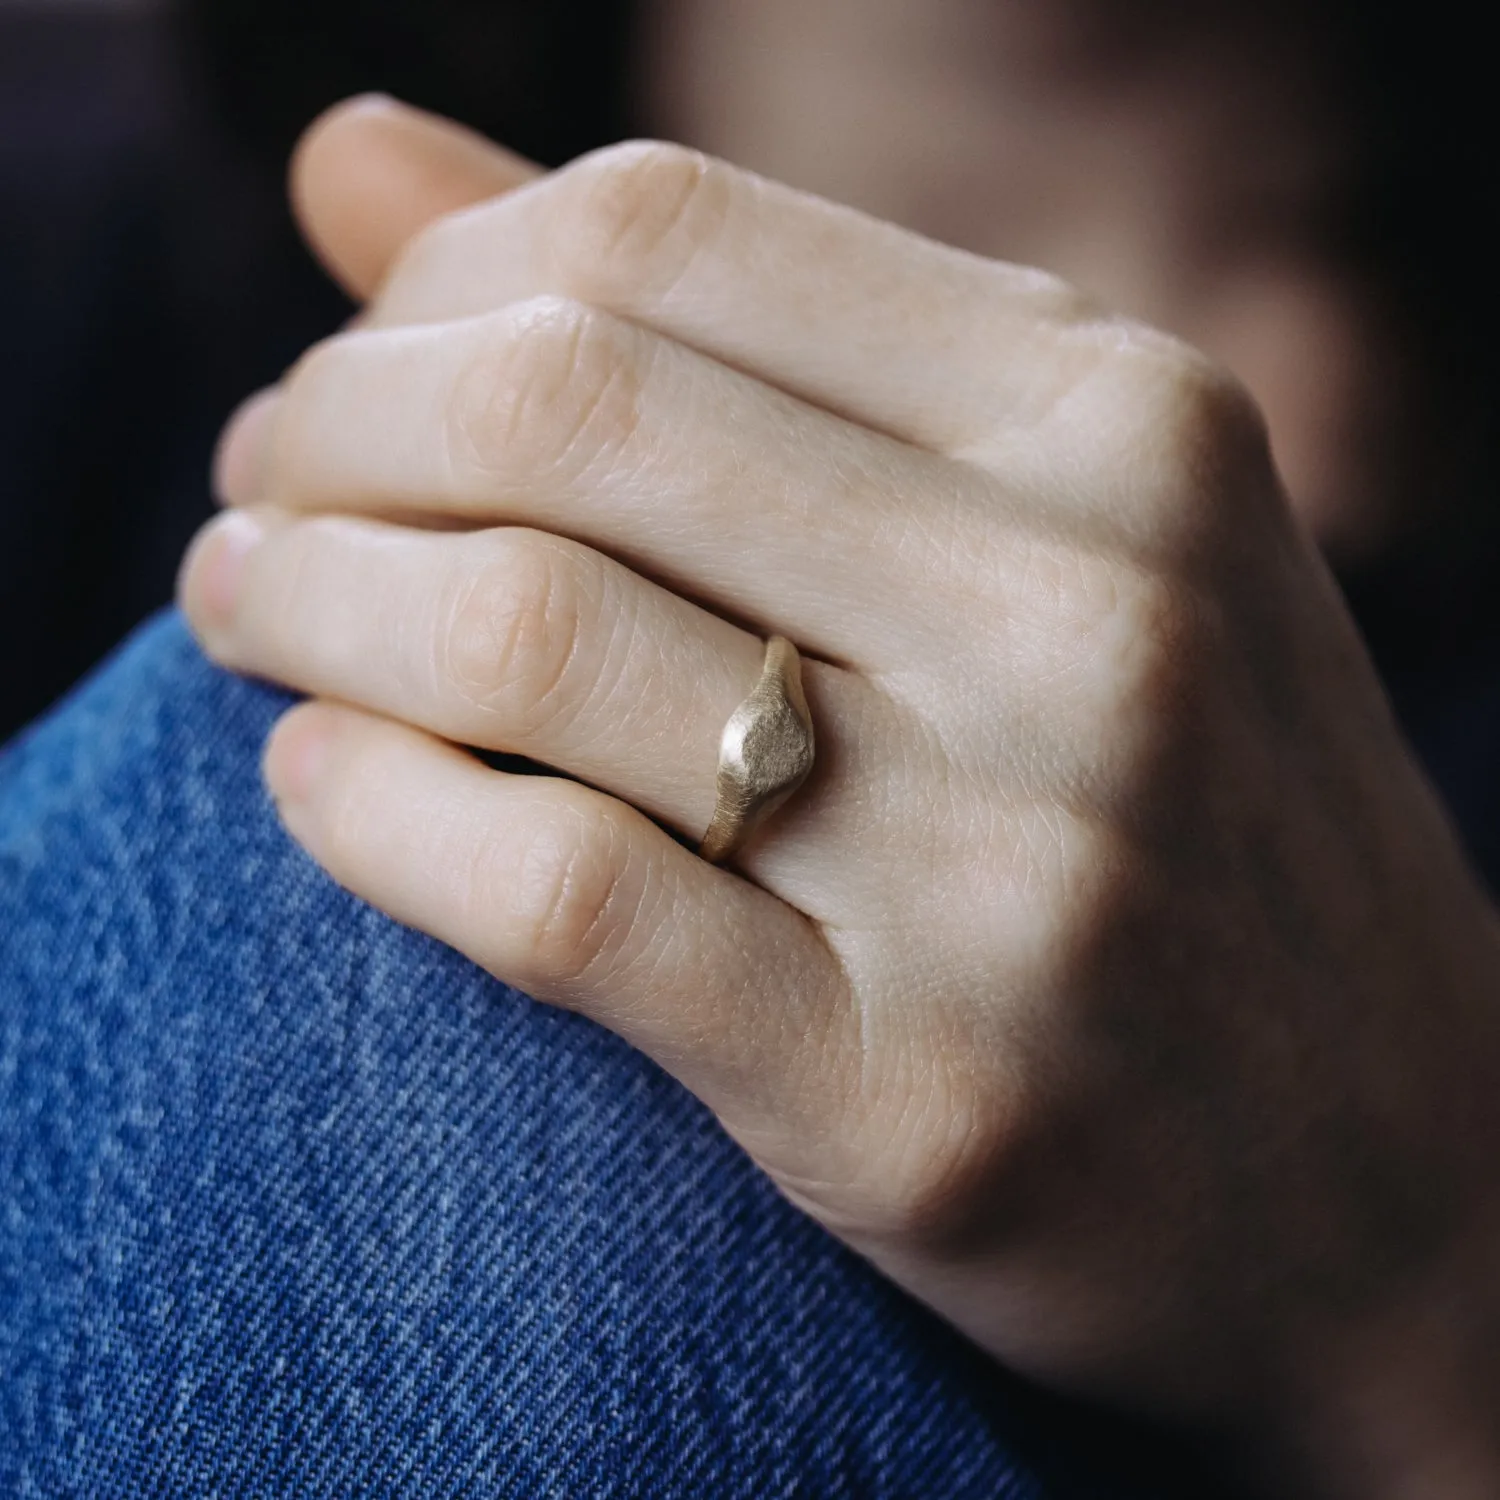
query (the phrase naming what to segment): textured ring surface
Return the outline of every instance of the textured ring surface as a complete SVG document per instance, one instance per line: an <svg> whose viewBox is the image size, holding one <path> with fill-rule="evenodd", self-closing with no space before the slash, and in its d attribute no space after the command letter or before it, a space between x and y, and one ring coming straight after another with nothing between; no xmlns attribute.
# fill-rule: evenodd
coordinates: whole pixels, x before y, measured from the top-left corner
<svg viewBox="0 0 1500 1500"><path fill-rule="evenodd" d="M721 737L715 811L699 852L704 859L718 865L733 854L750 832L794 794L813 768L815 753L814 731L802 684L800 654L787 638L773 635L767 643L761 678L752 693L732 714Z"/></svg>

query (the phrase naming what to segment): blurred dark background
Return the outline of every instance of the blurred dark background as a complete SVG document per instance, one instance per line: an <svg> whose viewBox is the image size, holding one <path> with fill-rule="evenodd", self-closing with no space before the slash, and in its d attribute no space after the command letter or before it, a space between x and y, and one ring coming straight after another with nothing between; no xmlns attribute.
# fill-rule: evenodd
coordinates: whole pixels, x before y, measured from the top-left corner
<svg viewBox="0 0 1500 1500"><path fill-rule="evenodd" d="M644 128L629 91L637 4L622 0L0 0L0 740L45 708L145 615L168 599L181 550L210 507L207 478L214 441L227 412L345 318L350 310L300 247L284 204L284 163L298 133L323 107L348 94L376 88L461 119L547 164ZM1311 0L1335 13L1382 169L1364 204L1362 236L1388 264L1432 334L1432 392L1458 475L1435 476L1420 508L1425 526L1342 580L1405 723L1491 879L1500 881L1500 522L1495 351L1500 335L1490 244L1492 118L1488 58L1457 0L1433 0L1420 11ZM1231 4L1235 0L1148 0L1154 6Z"/></svg>

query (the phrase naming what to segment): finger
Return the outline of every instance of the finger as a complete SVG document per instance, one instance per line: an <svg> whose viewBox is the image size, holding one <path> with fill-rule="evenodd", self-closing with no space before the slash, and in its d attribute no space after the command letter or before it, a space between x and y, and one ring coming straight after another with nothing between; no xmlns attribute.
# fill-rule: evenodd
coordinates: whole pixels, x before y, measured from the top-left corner
<svg viewBox="0 0 1500 1500"><path fill-rule="evenodd" d="M700 839L713 813L718 742L724 724L758 679L765 647L758 638L664 590L586 546L540 532L515 527L464 535L414 531L350 517L298 518L243 511L209 524L185 565L182 594L189 620L212 655L226 666L403 719L456 742L527 755L602 787Z"/></svg>
<svg viewBox="0 0 1500 1500"><path fill-rule="evenodd" d="M909 645L931 606L921 586L930 557L953 558L952 526L966 503L980 506L979 481L953 465L807 405L656 334L577 304L544 298L460 323L350 334L321 345L294 371L271 428L258 500L298 510L358 509L391 515L423 513L530 525L585 540L669 585L826 657L876 670Z"/></svg>
<svg viewBox="0 0 1500 1500"><path fill-rule="evenodd" d="M217 502L226 505L242 505L250 503L261 488L261 470L276 413L281 403L282 393L278 386L258 391L241 403L228 420L216 446L212 469L212 489Z"/></svg>
<svg viewBox="0 0 1500 1500"><path fill-rule="evenodd" d="M348 101L330 109L305 132L293 157L290 175L291 199L306 238L332 274L356 300L364 301L375 292L398 254L417 233L445 215L512 190L538 175L539 168L463 127L377 94Z"/></svg>
<svg viewBox="0 0 1500 1500"><path fill-rule="evenodd" d="M537 997L589 1014L659 1060L740 1134L804 1128L810 1110L827 1114L841 1087L835 1068L855 1016L840 967L810 922L760 888L704 863L626 805L575 783L491 772L466 754L417 730L321 702L296 708L279 724L267 748L266 775L288 829L336 880L389 914L458 948L496 975Z"/></svg>
<svg viewBox="0 0 1500 1500"><path fill-rule="evenodd" d="M1024 423L1050 411L1120 336L1078 293L1049 275L979 258L675 146L631 144L596 153L506 198L450 217L418 237L402 256L372 317L385 326L466 317L546 292L573 298L637 320L820 406L912 442L954 455L985 451L998 423Z"/></svg>
<svg viewBox="0 0 1500 1500"><path fill-rule="evenodd" d="M460 126L381 95L366 95L334 106L309 127L296 148L290 172L290 195L305 238L331 273L357 301L373 295L397 256L416 234L446 214L507 192L534 178L541 169ZM242 503L254 487L262 430L278 392L268 389L247 400L226 425L214 461L214 491L225 503Z"/></svg>

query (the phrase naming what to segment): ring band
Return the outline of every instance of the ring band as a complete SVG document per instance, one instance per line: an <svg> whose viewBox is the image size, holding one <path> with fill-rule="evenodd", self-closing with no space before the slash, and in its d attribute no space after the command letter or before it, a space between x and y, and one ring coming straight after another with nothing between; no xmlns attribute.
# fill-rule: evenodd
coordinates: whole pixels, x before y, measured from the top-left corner
<svg viewBox="0 0 1500 1500"><path fill-rule="evenodd" d="M761 677L752 694L732 713L721 738L717 779L717 804L699 852L702 858L716 865L725 862L760 823L789 799L812 772L815 755L814 730L801 680L801 659L796 647L786 637L774 636L767 641Z"/></svg>

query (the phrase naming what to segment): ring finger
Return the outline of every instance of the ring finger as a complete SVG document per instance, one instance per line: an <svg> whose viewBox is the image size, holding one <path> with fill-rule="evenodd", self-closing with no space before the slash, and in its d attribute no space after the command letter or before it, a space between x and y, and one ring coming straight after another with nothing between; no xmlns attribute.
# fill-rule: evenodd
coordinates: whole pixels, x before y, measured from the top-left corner
<svg viewBox="0 0 1500 1500"><path fill-rule="evenodd" d="M351 516L299 517L266 509L228 513L210 525L191 549L180 588L185 609L206 649L225 665L411 722L459 743L525 754L612 793L697 839L713 813L719 737L728 718L760 676L764 642L580 543L520 526L470 533L429 532ZM804 682L831 751L853 713L866 720L878 697L869 685L837 668L805 661ZM800 842L817 838L819 797L813 794L787 826Z"/></svg>

